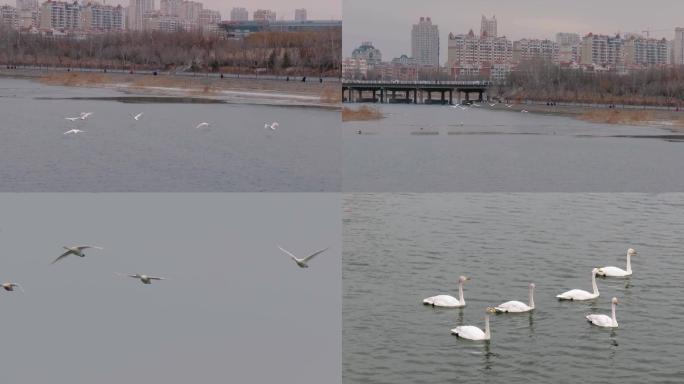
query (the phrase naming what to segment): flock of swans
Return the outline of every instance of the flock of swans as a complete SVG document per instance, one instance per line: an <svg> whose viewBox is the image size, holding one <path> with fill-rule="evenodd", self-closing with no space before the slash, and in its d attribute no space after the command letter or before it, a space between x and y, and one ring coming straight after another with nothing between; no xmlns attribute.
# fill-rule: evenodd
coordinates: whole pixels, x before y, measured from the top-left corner
<svg viewBox="0 0 684 384"><path fill-rule="evenodd" d="M72 255L84 258L86 257L85 250L92 249L103 250L104 248L92 245L75 245L73 246L62 246L66 251L53 260L51 264L54 264L68 256ZM277 246L281 251L290 256L293 261L301 268L309 268L308 263L316 256L326 251L328 248L321 249L305 257L299 258L279 245ZM137 273L133 274L126 274L115 272L116 275L133 278L138 280L145 285L149 285L153 281L165 280L168 278ZM8 292L14 292L17 287L21 292L25 292L22 286L15 282L7 282L5 283L0 283L0 288L1 288Z"/></svg>
<svg viewBox="0 0 684 384"><path fill-rule="evenodd" d="M64 119L73 122L80 120L85 120L89 118L94 112L82 112L79 116L73 117L65 117ZM271 123L265 123L264 128L269 130L274 131L279 127L279 122L273 122ZM77 128L73 128L63 133L65 135L70 135L82 133L87 132ZM198 129L206 128L211 126L211 124L207 122L201 122L193 128ZM140 121L144 113L141 112L136 114L130 114L133 120Z"/></svg>
<svg viewBox="0 0 684 384"><path fill-rule="evenodd" d="M487 342L491 337L489 314L494 313L521 313L530 312L535 309L534 296L535 283L530 283L528 287L529 291L528 303L515 300L506 302L494 307L487 307L485 311L485 329L470 325L456 326L450 332L460 338L477 341L482 340ZM599 293L596 281L596 276L611 277L627 277L632 275L631 262L631 257L637 255L636 251L630 247L627 252L626 270L612 266L593 268L591 272L592 292L579 289L572 289L555 296L560 300L581 301L599 298ZM458 282L458 298L448 295L440 295L424 298L423 304L436 307L455 308L464 307L466 304L463 291L463 285L471 279L460 275ZM609 328L618 328L618 323L616 317L616 307L619 301L614 296L611 300L611 317L604 314L592 314L586 315L586 320L592 325Z"/></svg>

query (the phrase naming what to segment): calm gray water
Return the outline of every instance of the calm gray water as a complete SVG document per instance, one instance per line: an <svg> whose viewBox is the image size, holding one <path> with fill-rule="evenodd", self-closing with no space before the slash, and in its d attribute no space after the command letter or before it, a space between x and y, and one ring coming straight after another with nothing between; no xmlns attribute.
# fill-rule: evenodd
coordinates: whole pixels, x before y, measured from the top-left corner
<svg viewBox="0 0 684 384"><path fill-rule="evenodd" d="M652 383L682 382L684 342L680 336L684 313L681 303L684 267L684 194L651 195L639 194L349 194L344 201L343 322L343 383L432 383L493 382L510 383L553 382ZM510 300L527 301L527 283L536 282L536 310L531 314L493 315L491 320L492 338L489 343L462 341L451 335L449 330L462 323L484 327L484 308ZM558 302L554 295L573 288L591 290L590 271L594 266L613 265L624 268L626 249L634 246L640 254L632 260L634 275L629 279L598 279L600 298L587 302ZM423 298L442 293L457 295L457 278L462 274L473 278L465 286L465 309L436 309L420 304ZM613 331L590 326L584 317L587 313L610 313L610 297L619 297L617 316L620 327Z"/></svg>
<svg viewBox="0 0 684 384"><path fill-rule="evenodd" d="M127 103L109 100L93 100L88 98L127 96L114 90L46 86L26 80L0 78L0 191L25 192L98 192L102 191L121 192L133 191L150 192L293 192L339 191L341 174L340 166L341 152L338 111L320 109L239 104ZM63 117L77 116L82 112L95 112L88 120L71 123ZM275 132L264 130L264 123L278 121L281 127ZM81 134L64 136L64 132L75 127L87 132ZM212 126L199 131L194 128L199 122L209 122ZM129 115L144 112L140 121L136 122Z"/></svg>
<svg viewBox="0 0 684 384"><path fill-rule="evenodd" d="M473 108L463 111L445 106L413 105L384 105L380 108L388 117L382 120L367 122L349 122L343 124L343 190L351 192L648 192L684 191L684 142L672 141L672 132L658 128L592 124L565 117L547 116Z"/></svg>

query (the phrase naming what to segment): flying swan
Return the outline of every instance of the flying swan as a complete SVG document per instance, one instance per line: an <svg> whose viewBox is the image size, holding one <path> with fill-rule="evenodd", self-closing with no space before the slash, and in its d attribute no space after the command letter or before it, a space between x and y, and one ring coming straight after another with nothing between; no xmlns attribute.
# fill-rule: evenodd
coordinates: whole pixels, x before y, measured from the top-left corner
<svg viewBox="0 0 684 384"><path fill-rule="evenodd" d="M277 122L272 122L271 124L265 123L264 126L265 129L270 129L274 131L275 130L279 127L279 123Z"/></svg>
<svg viewBox="0 0 684 384"><path fill-rule="evenodd" d="M81 257L85 257L85 253L83 251L90 248L102 250L104 248L96 246L83 245L81 246L64 246L63 248L68 250L55 259L51 264L53 264L62 259L72 254Z"/></svg>
<svg viewBox="0 0 684 384"><path fill-rule="evenodd" d="M122 274L116 273L120 275L138 279L144 284L151 284L152 280L164 280L166 279L162 277L148 276L150 275L141 274L135 273L137 274Z"/></svg>
<svg viewBox="0 0 684 384"><path fill-rule="evenodd" d="M0 287L7 291L11 292L15 290L15 288L19 288L23 293L24 291L24 290L19 284L9 282L11 283L6 283L0 284Z"/></svg>
<svg viewBox="0 0 684 384"><path fill-rule="evenodd" d="M440 307L448 307L452 308L457 307L462 307L466 305L464 298L463 291L463 284L471 278L464 276L460 276L458 284L459 298L457 299L452 296L448 295L439 295L427 298L423 300L423 304L435 306Z"/></svg>
<svg viewBox="0 0 684 384"><path fill-rule="evenodd" d="M278 248L285 253L289 255L300 268L308 268L308 264L307 264L312 258L321 253L322 253L328 249L328 248L323 249L315 252L308 256L303 258L298 258L294 255L280 246L278 244Z"/></svg>

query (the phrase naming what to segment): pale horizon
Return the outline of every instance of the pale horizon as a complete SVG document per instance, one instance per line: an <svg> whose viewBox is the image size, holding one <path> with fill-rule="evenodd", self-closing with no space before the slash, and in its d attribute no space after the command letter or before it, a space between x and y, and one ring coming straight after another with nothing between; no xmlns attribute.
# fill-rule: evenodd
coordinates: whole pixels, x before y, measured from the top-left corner
<svg viewBox="0 0 684 384"><path fill-rule="evenodd" d="M656 0L638 5L628 4L618 0L608 0L597 2L582 0L574 2L558 1L521 0L514 3L500 0L493 0L486 3L476 2L458 2L446 0L429 0L422 2L403 3L399 6L394 0L376 0L372 2L357 0L344 0L343 41L343 57L351 57L351 51L364 41L370 41L381 51L384 62L404 54L411 57L411 28L421 17L428 17L439 27L440 47L439 62L444 63L447 59L448 33L465 34L471 29L479 36L481 15L491 18L495 14L498 24L498 35L514 40L525 38L554 39L557 32L572 32L582 36L591 32L595 34L640 33L647 29L651 30L650 37L673 40L675 27L684 27L684 21L678 16L684 13L684 2L669 0ZM667 8L667 12L657 11Z"/></svg>
<svg viewBox="0 0 684 384"><path fill-rule="evenodd" d="M230 11L235 7L245 7L249 12L250 21L252 18L253 12L258 9L267 9L274 10L278 20L283 19L287 20L294 19L294 15L295 9L305 8L307 11L307 18L312 20L319 19L331 19L340 20L342 17L342 5L340 0L326 0L322 1L310 0L303 0L289 1L285 2L276 0L241 0L237 1L233 0L228 1L220 0L198 0L203 4L206 9L216 10L220 12L222 20L230 20ZM127 6L130 2L127 0L101 0L106 4ZM16 1L12 0L0 0L0 5L7 5L16 6ZM159 0L155 0L155 8L159 9ZM39 0L40 4L44 1Z"/></svg>

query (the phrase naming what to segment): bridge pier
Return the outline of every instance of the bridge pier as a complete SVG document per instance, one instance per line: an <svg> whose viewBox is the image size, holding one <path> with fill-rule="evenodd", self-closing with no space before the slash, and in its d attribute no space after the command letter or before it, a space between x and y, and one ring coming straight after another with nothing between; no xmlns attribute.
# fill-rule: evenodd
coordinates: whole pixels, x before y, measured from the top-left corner
<svg viewBox="0 0 684 384"><path fill-rule="evenodd" d="M451 88L449 91L449 105L453 105L453 91Z"/></svg>
<svg viewBox="0 0 684 384"><path fill-rule="evenodd" d="M384 103L384 88L380 88L380 102L381 104Z"/></svg>
<svg viewBox="0 0 684 384"><path fill-rule="evenodd" d="M414 89L413 92L413 103L416 104L417 104L417 89Z"/></svg>

